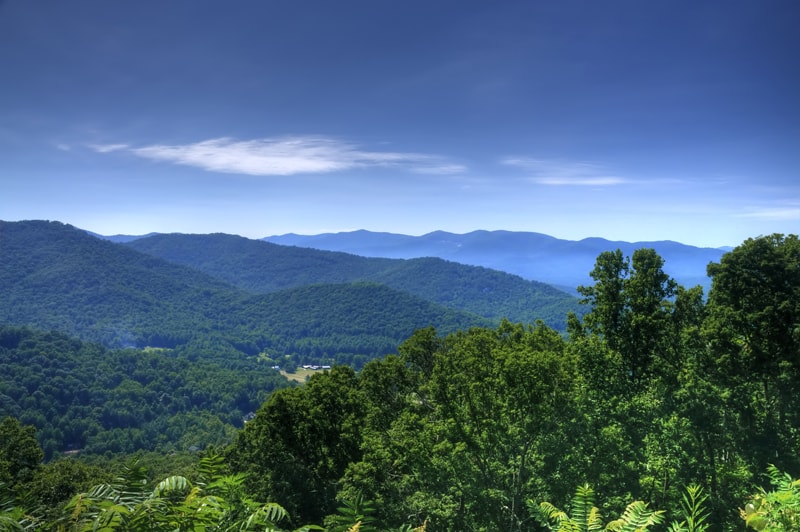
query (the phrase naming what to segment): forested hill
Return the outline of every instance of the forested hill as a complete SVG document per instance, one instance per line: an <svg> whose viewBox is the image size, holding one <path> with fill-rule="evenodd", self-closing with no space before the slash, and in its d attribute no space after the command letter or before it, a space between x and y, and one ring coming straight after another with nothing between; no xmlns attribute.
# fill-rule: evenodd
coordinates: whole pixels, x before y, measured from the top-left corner
<svg viewBox="0 0 800 532"><path fill-rule="evenodd" d="M11 327L0 324L0 418L10 415L37 427L37 436L48 459L70 449L92 454L149 450L170 451L230 443L246 414L257 409L273 390L287 386L286 380L264 362L255 358L198 358L165 350L139 349L108 350L97 344L80 341L60 333L39 331L26 327Z"/></svg>
<svg viewBox="0 0 800 532"><path fill-rule="evenodd" d="M0 322L51 328L113 346L132 345L147 342L146 334L170 332L170 336L187 336L193 331L209 331L212 327L213 310L241 300L246 294L218 280L194 270L178 266L124 247L96 239L73 227L56 222L26 221L1 224L0 232Z"/></svg>
<svg viewBox="0 0 800 532"><path fill-rule="evenodd" d="M559 330L564 330L566 315L570 310L580 314L583 309L579 307L577 299L551 286L495 270L474 266L469 266L436 258L400 259L367 258L345 253L278 245L227 234L192 235L184 234L159 234L127 242L129 247L176 263L194 268L246 290L261 293L320 283L376 282L429 300L440 305L473 313L498 322L502 317L514 322L533 322L538 319Z"/></svg>
<svg viewBox="0 0 800 532"><path fill-rule="evenodd" d="M408 258L428 256L492 268L561 287L570 292L580 285L592 284L589 275L598 254L619 249L628 257L638 248L653 248L665 259L667 273L685 286L703 285L707 291L711 283L706 274L706 266L711 262L719 261L725 250L695 247L672 241L635 242L612 241L601 238L588 238L577 241L561 239L540 233L509 231L476 231L460 234L438 231L419 236L361 231L308 235L288 234L268 237L263 240L279 244L300 246L324 250L341 251L369 257Z"/></svg>
<svg viewBox="0 0 800 532"><path fill-rule="evenodd" d="M266 350L271 358L280 358L290 354L297 363L307 360L354 363L391 352L416 329L432 325L446 332L488 323L474 314L447 309L424 299L375 284L353 284L305 287L258 296L202 273L89 235L78 229L54 221L0 222L0 323L53 329L110 346L155 347L176 348L198 357L210 354L255 355Z"/></svg>

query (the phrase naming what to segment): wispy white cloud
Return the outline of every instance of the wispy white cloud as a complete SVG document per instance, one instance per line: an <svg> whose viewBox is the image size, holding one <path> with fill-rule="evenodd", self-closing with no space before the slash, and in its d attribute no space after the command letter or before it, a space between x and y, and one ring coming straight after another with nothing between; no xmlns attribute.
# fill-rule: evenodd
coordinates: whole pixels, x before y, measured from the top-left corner
<svg viewBox="0 0 800 532"><path fill-rule="evenodd" d="M502 161L503 164L523 169L528 173L530 180L538 184L556 186L613 186L631 182L627 179L614 175L609 175L608 171L601 166L589 163L527 158L507 158Z"/></svg>
<svg viewBox="0 0 800 532"><path fill-rule="evenodd" d="M126 144L90 144L89 147L100 153L108 153L128 149L129 146Z"/></svg>
<svg viewBox="0 0 800 532"><path fill-rule="evenodd" d="M311 173L326 173L358 168L379 167L400 167L412 172L427 174L452 174L466 171L466 167L452 163L439 156L416 153L365 150L354 144L322 136L296 136L286 137L240 140L224 137L189 144L173 145L159 144L141 147L131 147L125 144L91 145L92 149L102 153L125 150L143 158L196 167L207 171L260 176L280 176Z"/></svg>
<svg viewBox="0 0 800 532"><path fill-rule="evenodd" d="M443 163L439 164L424 164L410 168L412 172L420 174L450 175L463 173L467 171L467 167L459 164L452 164Z"/></svg>
<svg viewBox="0 0 800 532"><path fill-rule="evenodd" d="M774 207L768 207L752 208L743 213L740 213L738 217L754 219L780 221L789 221L800 220L800 206L776 206Z"/></svg>
<svg viewBox="0 0 800 532"><path fill-rule="evenodd" d="M568 176L561 176L559 177L545 177L535 178L535 181L540 184L558 186L610 186L623 184L627 180L613 176L586 176L582 177Z"/></svg>

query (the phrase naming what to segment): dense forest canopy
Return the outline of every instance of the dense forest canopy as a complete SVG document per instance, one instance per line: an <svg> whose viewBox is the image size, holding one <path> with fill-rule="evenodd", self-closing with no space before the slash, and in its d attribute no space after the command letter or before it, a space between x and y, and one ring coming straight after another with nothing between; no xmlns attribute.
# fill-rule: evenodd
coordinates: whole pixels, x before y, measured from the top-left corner
<svg viewBox="0 0 800 532"><path fill-rule="evenodd" d="M577 299L544 283L526 280L502 271L450 262L437 258L417 258L408 260L369 258L343 253L278 245L227 234L196 235L168 234L136 239L126 245L135 249L177 264L191 267L250 292L265 293L315 284L335 284L359 282L379 283L453 309L469 312L497 322L504 318L517 322L531 322L539 318L552 327L561 330L565 329L565 315L570 311L580 312Z"/></svg>
<svg viewBox="0 0 800 532"><path fill-rule="evenodd" d="M275 392L239 435L229 454L235 468L251 473L250 489L259 496L284 501L291 514L313 520L334 511L338 501L360 495L375 502L378 519L390 526L427 520L433 530L534 530L530 501L549 500L568 503L577 485L590 484L602 497L604 513L620 513L628 501L639 499L678 515L686 486L703 485L713 527L730 527L738 518L736 510L771 466L797 474L800 419L800 244L796 236L775 235L747 241L709 268L713 286L706 300L700 288L682 288L663 272L663 260L652 249L637 250L631 258L612 252L601 254L591 274L595 284L580 289L591 310L582 320L572 315L567 339L541 324L527 326L506 322L495 328L474 328L441 337L432 329L419 330L399 349L399 356L372 362L358 375L341 370L316 376L305 388Z"/></svg>
<svg viewBox="0 0 800 532"><path fill-rule="evenodd" d="M318 364L342 363L359 367L367 360L390 353L417 328L432 325L444 332L493 323L490 319L375 282L316 283L264 294L251 293L190 267L174 264L115 243L97 239L78 229L56 222L31 221L27 222L0 222L0 323L53 329L110 347L152 347L184 350L199 358L211 352L236 358L255 356L266 351L271 358L297 365L312 361ZM302 263L293 262L291 267L302 269ZM271 246L263 241L253 244Z"/></svg>
<svg viewBox="0 0 800 532"><path fill-rule="evenodd" d="M699 287L682 287L664 272L664 261L653 249L601 253L591 274L594 283L578 288L589 312L569 315L566 335L540 323L473 326L446 333L432 327L416 329L393 354L367 362L360 371L342 365L313 375L303 386L274 390L224 450L226 471L248 500L279 502L283 526L296 527L315 522L330 530L401 530L420 525L426 530L552 530L609 529L732 530L748 525L757 530L797 530L800 513L800 418L800 241L796 235L774 235L749 239L707 268L712 284L707 297ZM2 431L11 435L4 442L3 461L20 464L18 477L4 479L16 496L33 487L39 459L31 430L7 420ZM5 350L61 341L29 366L46 374L45 360L57 351L85 349L68 338L14 328L6 329ZM124 513L135 523L142 504L161 504L162 514L194 507L185 495L190 485L173 479L171 504L164 502L166 486L131 502ZM88 527L110 517L102 495L115 493L111 487L84 496L95 505L79 511L74 506L58 506ZM127 376L109 393L124 403L146 384ZM150 360L144 351L107 352L108 358L136 356L167 373L168 362ZM200 481L193 501L207 495L230 498ZM43 528L54 521L30 511ZM179 359L175 354L153 352L152 356ZM71 386L65 374L62 389Z"/></svg>
<svg viewBox="0 0 800 532"><path fill-rule="evenodd" d="M55 332L43 332L21 327L0 326L0 412L37 427L37 436L48 460L69 451L98 454L156 450L163 452L226 444L243 425L243 417L257 409L273 390L287 386L286 380L262 361L252 358L208 356L196 358L184 352L159 349L132 349L110 350L96 344L83 342Z"/></svg>

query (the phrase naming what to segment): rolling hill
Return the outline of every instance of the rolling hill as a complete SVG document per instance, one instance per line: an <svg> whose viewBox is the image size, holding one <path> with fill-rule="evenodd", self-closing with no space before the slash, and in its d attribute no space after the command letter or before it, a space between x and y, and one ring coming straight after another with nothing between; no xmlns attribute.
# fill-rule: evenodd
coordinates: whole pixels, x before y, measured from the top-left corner
<svg viewBox="0 0 800 532"><path fill-rule="evenodd" d="M177 234L160 234L128 241L127 246L174 263L191 267L250 292L263 293L315 284L365 282L378 283L428 300L439 305L472 313L494 321L506 318L515 322L532 322L538 319L559 330L564 330L566 315L570 310L580 314L584 310L573 297L548 285L487 268L465 265L437 258L399 259L366 258L350 254L279 245L226 234L195 235Z"/></svg>
<svg viewBox="0 0 800 532"><path fill-rule="evenodd" d="M309 359L350 362L390 353L416 329L432 325L444 332L488 323L483 317L439 305L419 297L375 283L303 286L267 294L253 294L194 269L169 262L121 245L96 238L74 227L56 222L31 221L0 223L0 323L52 329L112 347L159 347L189 351L196 356L251 356L266 350L273 356L291 355L299 361Z"/></svg>
<svg viewBox="0 0 800 532"><path fill-rule="evenodd" d="M525 279L534 280L560 287L571 293L578 286L592 283L588 273L593 269L596 258L601 252L621 249L624 254L630 256L634 250L644 247L653 249L666 260L665 271L686 287L699 284L708 287L710 282L706 275L706 267L709 262L718 262L726 249L701 248L670 241L636 242L612 241L600 238L589 238L578 241L563 240L539 233L503 231L477 231L461 234L438 231L419 236L361 231L330 233L308 236L292 234L266 237L265 241L279 244L350 253L370 257L400 258L437 257L465 264L476 265L516 274Z"/></svg>

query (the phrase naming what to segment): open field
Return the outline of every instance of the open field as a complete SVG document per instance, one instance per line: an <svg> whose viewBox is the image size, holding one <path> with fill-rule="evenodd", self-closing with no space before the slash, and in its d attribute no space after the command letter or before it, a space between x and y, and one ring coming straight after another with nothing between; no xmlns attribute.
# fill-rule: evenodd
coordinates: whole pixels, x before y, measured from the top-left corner
<svg viewBox="0 0 800 532"><path fill-rule="evenodd" d="M285 376L288 380L300 383L304 383L309 376L322 370L315 370L299 368L293 373L289 373L283 370L280 371L281 375Z"/></svg>

